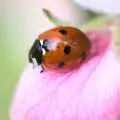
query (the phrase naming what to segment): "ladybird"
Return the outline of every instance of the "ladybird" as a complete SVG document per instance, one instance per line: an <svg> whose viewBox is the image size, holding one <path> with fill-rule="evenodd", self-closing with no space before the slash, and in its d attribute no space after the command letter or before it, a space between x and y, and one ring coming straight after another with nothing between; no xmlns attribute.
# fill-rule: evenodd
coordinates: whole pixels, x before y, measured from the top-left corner
<svg viewBox="0 0 120 120"><path fill-rule="evenodd" d="M36 39L33 44L29 52L28 58L30 63L34 63L34 59L36 62L36 63L42 67L42 72L44 71L45 67L48 68L58 68L56 69L63 68L69 68L71 64L72 66L76 61L83 60L81 61L85 60L90 50L91 46L90 40L87 37L82 31L76 28L68 26L58 26L40 34Z"/></svg>

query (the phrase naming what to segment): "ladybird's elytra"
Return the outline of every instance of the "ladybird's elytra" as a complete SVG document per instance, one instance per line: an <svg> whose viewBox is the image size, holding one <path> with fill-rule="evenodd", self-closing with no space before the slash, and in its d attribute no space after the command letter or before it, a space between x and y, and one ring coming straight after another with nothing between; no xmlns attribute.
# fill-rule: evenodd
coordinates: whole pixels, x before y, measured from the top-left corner
<svg viewBox="0 0 120 120"><path fill-rule="evenodd" d="M43 66L45 66L47 68L61 68L70 67L69 64L69 62L73 62L73 63L81 59L84 60L87 56L90 50L91 46L90 40L87 37L82 31L76 28L68 26L68 27L63 26L59 26L55 28L54 28L40 34L36 39L31 48L29 52L29 62L33 63L33 59L35 59L38 65L41 65L44 70Z"/></svg>
<svg viewBox="0 0 120 120"><path fill-rule="evenodd" d="M71 47L68 45L67 44L64 48L64 53L65 55L69 55L71 51Z"/></svg>
<svg viewBox="0 0 120 120"><path fill-rule="evenodd" d="M63 35L67 35L67 31L64 29L60 29L59 32Z"/></svg>

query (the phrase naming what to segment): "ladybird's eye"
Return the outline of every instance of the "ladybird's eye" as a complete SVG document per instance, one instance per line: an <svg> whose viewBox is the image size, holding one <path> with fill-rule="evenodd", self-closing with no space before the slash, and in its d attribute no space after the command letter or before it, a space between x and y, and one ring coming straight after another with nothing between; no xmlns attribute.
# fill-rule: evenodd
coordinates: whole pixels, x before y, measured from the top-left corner
<svg viewBox="0 0 120 120"><path fill-rule="evenodd" d="M71 48L68 44L66 47L65 45L64 52L66 55L69 55L71 51Z"/></svg>
<svg viewBox="0 0 120 120"><path fill-rule="evenodd" d="M67 35L67 31L64 29L60 29L59 32L63 35Z"/></svg>

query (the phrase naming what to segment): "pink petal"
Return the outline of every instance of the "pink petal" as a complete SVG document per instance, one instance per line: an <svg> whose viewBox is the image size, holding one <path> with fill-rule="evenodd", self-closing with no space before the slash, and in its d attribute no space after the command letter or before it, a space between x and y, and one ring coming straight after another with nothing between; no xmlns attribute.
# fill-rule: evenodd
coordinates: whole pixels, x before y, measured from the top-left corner
<svg viewBox="0 0 120 120"><path fill-rule="evenodd" d="M111 48L111 44L112 34L110 31L94 31L86 33L90 39L92 44L91 54L90 58L87 63L83 64L79 69L69 73L64 74L62 73L47 72L40 74L40 68L33 69L31 65L26 68L21 77L14 96L13 102L11 106L10 115L11 120L119 120L120 108L119 102L120 100L120 96L119 92L120 86L120 65L116 59L113 52Z"/></svg>

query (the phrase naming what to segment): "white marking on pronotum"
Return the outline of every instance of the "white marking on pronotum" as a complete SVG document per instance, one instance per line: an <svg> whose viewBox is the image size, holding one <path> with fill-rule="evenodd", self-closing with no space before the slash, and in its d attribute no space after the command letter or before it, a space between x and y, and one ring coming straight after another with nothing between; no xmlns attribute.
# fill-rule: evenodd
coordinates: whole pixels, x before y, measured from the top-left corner
<svg viewBox="0 0 120 120"><path fill-rule="evenodd" d="M34 68L38 65L36 59L35 58L31 59L33 60L33 68Z"/></svg>
<svg viewBox="0 0 120 120"><path fill-rule="evenodd" d="M43 53L41 54L45 55L46 54L46 50L43 48L42 47L42 51Z"/></svg>
<svg viewBox="0 0 120 120"><path fill-rule="evenodd" d="M42 47L43 44L43 40L41 38L40 43Z"/></svg>
<svg viewBox="0 0 120 120"><path fill-rule="evenodd" d="M36 59L34 57L33 60L34 65L38 64L37 63Z"/></svg>
<svg viewBox="0 0 120 120"><path fill-rule="evenodd" d="M46 54L46 51L43 47L42 50L43 54L42 52L43 56ZM45 41L41 39L40 42L41 46L43 46L43 41Z"/></svg>

